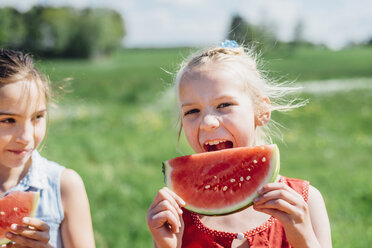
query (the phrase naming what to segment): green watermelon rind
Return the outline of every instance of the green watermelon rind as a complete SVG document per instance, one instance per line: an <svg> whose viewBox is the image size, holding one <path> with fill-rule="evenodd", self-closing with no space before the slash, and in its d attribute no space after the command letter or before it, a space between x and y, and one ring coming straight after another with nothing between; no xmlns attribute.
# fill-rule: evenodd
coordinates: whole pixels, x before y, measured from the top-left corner
<svg viewBox="0 0 372 248"><path fill-rule="evenodd" d="M40 193L41 192L34 192L36 196L34 198L33 203L33 207L30 213L30 216L28 217L34 217L37 209L37 204L39 199ZM3 244L7 244L11 242L12 241L6 238L1 238L0 241L0 246L5 245Z"/></svg>
<svg viewBox="0 0 372 248"><path fill-rule="evenodd" d="M204 215L213 216L225 215L240 211L252 205L253 205L253 200L259 195L257 191L249 197L242 201L236 204L226 208L214 209L205 209L197 208L193 206L186 203L184 208L193 212ZM265 179L257 189L259 189L265 185L276 181L279 174L280 166L280 157L279 150L276 144L270 145L265 145L271 148L272 152L272 157L270 167L271 169ZM165 183L169 189L173 190L172 181L171 183L170 177L172 169L168 161L163 161L163 172L165 176ZM276 163L273 166L272 163Z"/></svg>

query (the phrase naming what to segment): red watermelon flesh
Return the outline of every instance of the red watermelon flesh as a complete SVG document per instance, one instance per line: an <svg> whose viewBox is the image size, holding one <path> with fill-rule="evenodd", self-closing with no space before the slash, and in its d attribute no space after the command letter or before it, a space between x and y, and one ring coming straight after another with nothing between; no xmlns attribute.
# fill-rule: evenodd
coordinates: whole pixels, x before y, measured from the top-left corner
<svg viewBox="0 0 372 248"><path fill-rule="evenodd" d="M10 231L10 226L13 224L23 225L22 220L25 217L33 217L36 211L37 203L39 196L39 192L27 192L16 191L8 193L8 195L0 199L0 244L4 244L10 242L5 237L6 232Z"/></svg>
<svg viewBox="0 0 372 248"><path fill-rule="evenodd" d="M269 182L274 182L278 176L280 164L279 159L279 151L276 144L253 147L242 147L189 155L175 158L164 162L163 167L166 185L178 195L186 202L185 208L197 213L208 215L222 215L238 211L252 204L253 199L258 195L256 191Z"/></svg>

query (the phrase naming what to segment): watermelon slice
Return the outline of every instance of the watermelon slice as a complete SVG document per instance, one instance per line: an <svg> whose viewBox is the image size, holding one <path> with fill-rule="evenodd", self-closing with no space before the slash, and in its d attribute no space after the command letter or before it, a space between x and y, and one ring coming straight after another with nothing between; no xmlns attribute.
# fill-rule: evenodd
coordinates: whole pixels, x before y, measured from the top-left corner
<svg viewBox="0 0 372 248"><path fill-rule="evenodd" d="M0 245L10 242L5 236L6 232L10 231L10 226L13 224L23 225L22 220L25 217L33 217L35 214L38 200L39 196L39 192L27 192L15 191L10 193L1 199L0 200Z"/></svg>
<svg viewBox="0 0 372 248"><path fill-rule="evenodd" d="M258 195L257 190L267 183L275 181L279 173L280 164L279 155L279 151L276 144L253 147L246 147L234 148L179 157L163 162L163 170L166 185L186 202L185 208L194 212L205 215L223 215L235 212L245 208L252 204L253 199Z"/></svg>

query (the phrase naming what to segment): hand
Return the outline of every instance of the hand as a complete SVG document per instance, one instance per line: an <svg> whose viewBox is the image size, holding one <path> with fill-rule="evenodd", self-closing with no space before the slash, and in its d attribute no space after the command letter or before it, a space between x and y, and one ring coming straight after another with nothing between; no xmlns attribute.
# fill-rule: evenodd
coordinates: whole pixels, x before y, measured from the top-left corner
<svg viewBox="0 0 372 248"><path fill-rule="evenodd" d="M182 211L181 207L185 205L184 201L172 191L166 187L159 190L152 203L152 204L148 210L146 219L151 233L154 241L155 247L162 248L173 248L180 247L182 239L183 229Z"/></svg>
<svg viewBox="0 0 372 248"><path fill-rule="evenodd" d="M42 221L38 219L25 217L23 220L24 226L22 225L12 224L11 228L11 232L6 232L6 237L14 242L12 242L2 246L8 248L20 248L24 247L31 248L42 248L46 247L49 248L53 247L49 243L49 229L50 229L49 225Z"/></svg>
<svg viewBox="0 0 372 248"><path fill-rule="evenodd" d="M284 228L288 242L295 247L320 247L319 243L316 237L312 226L308 204L306 203L301 195L284 183L271 183L264 186L259 192L260 196L254 200L254 209L256 210L273 216L280 221Z"/></svg>

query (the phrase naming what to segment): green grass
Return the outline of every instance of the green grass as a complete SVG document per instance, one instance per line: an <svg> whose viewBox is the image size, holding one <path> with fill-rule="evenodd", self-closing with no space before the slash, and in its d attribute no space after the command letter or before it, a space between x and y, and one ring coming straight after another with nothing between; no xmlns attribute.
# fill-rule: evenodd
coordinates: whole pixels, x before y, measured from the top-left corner
<svg viewBox="0 0 372 248"><path fill-rule="evenodd" d="M53 82L62 83L64 78L73 77L65 86L67 92L60 98L57 109L52 109L52 119L46 147L41 154L77 171L84 179L90 202L97 247L152 247L152 242L145 220L146 212L156 192L163 184L161 162L172 157L192 152L183 139L177 146L176 118L172 106L174 99L169 96L167 89L173 77L160 68L174 72L178 64L188 53L188 49L146 49L142 50L123 50L113 57L95 61L75 60L53 60L40 63L41 69L49 74ZM281 152L282 175L307 179L322 192L325 199L332 228L334 247L368 247L372 240L370 205L372 200L372 193L370 152L372 147L372 90L355 90L350 92L317 95L309 94L302 96L311 100L307 106L287 114L274 114L273 118L284 125L283 133L284 143L278 142ZM300 49L289 55L276 53L266 55L265 60L269 71L281 71L291 79L298 78L302 80L309 79L372 77L372 48L337 52Z"/></svg>
<svg viewBox="0 0 372 248"><path fill-rule="evenodd" d="M285 50L278 49L271 52L269 51L264 54L264 57L267 61L266 66L272 71L275 76L283 76L289 80L299 80L326 79L341 78L364 77L372 77L372 48L358 47L337 51L328 50L323 48L312 48L300 47L295 50L290 52Z"/></svg>

